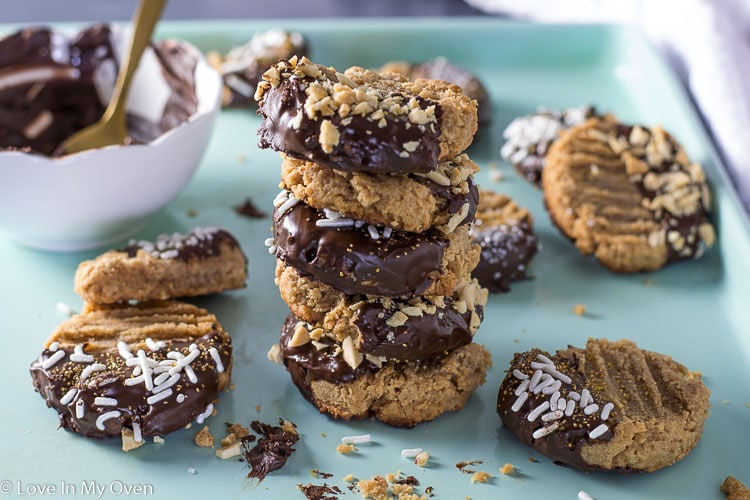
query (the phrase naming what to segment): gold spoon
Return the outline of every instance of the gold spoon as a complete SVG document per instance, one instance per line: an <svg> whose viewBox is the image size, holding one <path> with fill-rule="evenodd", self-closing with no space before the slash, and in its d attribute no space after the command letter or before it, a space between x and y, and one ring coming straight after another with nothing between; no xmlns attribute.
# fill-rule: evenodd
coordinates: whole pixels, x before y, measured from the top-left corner
<svg viewBox="0 0 750 500"><path fill-rule="evenodd" d="M100 120L77 132L63 141L57 150L67 154L124 143L128 136L128 131L126 125L126 110L125 106L131 81L144 51L150 40L155 27L161 15L167 0L141 0L132 22L133 29L129 47L126 51L119 71L111 99Z"/></svg>

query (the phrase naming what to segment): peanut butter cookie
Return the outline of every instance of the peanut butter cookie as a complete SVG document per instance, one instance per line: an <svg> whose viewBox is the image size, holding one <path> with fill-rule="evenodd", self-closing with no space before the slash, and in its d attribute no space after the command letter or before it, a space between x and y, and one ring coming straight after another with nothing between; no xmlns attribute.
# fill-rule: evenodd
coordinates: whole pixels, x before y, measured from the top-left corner
<svg viewBox="0 0 750 500"><path fill-rule="evenodd" d="M545 202L553 221L567 237L571 238L583 255L594 255L601 264L613 271L623 273L654 270L675 261L700 257L715 241L715 232L708 216L711 209L711 197L703 169L699 164L690 162L685 152L675 139L660 127L647 128L620 124L613 116L592 119L561 134L550 149L542 176Z"/></svg>
<svg viewBox="0 0 750 500"><path fill-rule="evenodd" d="M112 306L87 304L82 312L59 325L48 340L42 353L31 365L30 370L35 388L52 408L58 412L62 427L89 437L100 438L121 435L123 428L132 433L135 442L141 442L143 437L165 434L182 428L195 419L200 423L212 413L220 391L229 383L232 366L232 341L213 314L189 304L168 301Z"/></svg>
<svg viewBox="0 0 750 500"><path fill-rule="evenodd" d="M106 252L95 259L82 262L75 273L74 283L75 291L87 301L93 303L114 303L131 300L164 300L173 298L202 295L244 287L247 276L247 260L236 239L226 230L215 228L198 228L187 234L160 235L155 241L133 241L124 249Z"/></svg>
<svg viewBox="0 0 750 500"><path fill-rule="evenodd" d="M709 391L698 375L666 355L640 349L632 342L625 340L611 342L605 339L589 339L585 348L570 347L552 354L536 349L515 355L499 390L497 408L505 427L527 445L554 460L584 470L616 470L624 472L653 471L670 465L685 457L700 439L709 410Z"/></svg>
<svg viewBox="0 0 750 500"><path fill-rule="evenodd" d="M477 129L476 101L462 94L459 86L436 80L422 80L412 83L405 76L394 74L383 75L357 67L350 68L343 74L305 59L292 58L275 64L265 72L255 95L262 118L259 146L283 152L290 156L311 161L340 170L406 174L416 172L426 173L435 169L439 162L455 159L470 144Z"/></svg>

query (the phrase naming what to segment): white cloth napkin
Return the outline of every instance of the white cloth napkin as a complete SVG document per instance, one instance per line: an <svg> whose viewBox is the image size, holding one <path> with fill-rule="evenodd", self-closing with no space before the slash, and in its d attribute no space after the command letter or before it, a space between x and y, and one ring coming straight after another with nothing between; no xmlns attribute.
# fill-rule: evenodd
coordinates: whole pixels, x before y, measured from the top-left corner
<svg viewBox="0 0 750 500"><path fill-rule="evenodd" d="M750 0L471 0L464 0L469 4L485 12L549 23L623 23L641 29L663 53L687 86L708 125L747 210L750 214Z"/></svg>

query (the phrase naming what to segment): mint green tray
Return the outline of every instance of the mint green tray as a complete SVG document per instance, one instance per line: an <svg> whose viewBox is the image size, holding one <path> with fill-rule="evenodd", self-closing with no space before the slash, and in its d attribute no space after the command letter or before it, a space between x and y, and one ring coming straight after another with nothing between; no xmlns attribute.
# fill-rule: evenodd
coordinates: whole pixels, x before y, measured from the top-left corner
<svg viewBox="0 0 750 500"><path fill-rule="evenodd" d="M235 340L234 391L222 394L218 415L207 422L222 437L224 422L276 421L279 416L297 423L302 437L290 462L259 485L247 482L245 463L218 460L212 451L192 444L196 427L169 435L161 446L151 443L124 455L117 440L99 442L57 429L57 416L33 390L27 368L62 317L55 305L61 301L78 310L82 302L71 289L77 263L96 254L51 254L34 251L0 240L0 288L3 298L4 357L0 367L4 388L0 442L0 496L9 498L35 491L36 484L90 498L82 484L104 487L103 499L126 495L125 487L142 486L140 492L159 498L302 498L295 485L324 482L341 488L343 498L361 498L342 480L348 473L362 479L399 470L420 480L420 491L432 485L436 498L575 498L580 489L601 500L641 498L723 498L718 485L731 473L750 485L750 376L747 368L750 357L750 241L746 219L704 129L683 88L648 44L633 31L606 26L538 26L485 19L347 20L325 21L281 20L162 24L160 35L186 38L205 50L224 49L247 40L255 30L276 27L300 29L309 37L315 61L342 69L350 65L376 66L394 59L419 60L443 55L475 71L489 87L494 107L494 124L479 136L468 152L483 168L477 179L482 186L507 193L533 212L543 249L532 264L533 280L515 284L510 294L491 296L477 341L489 347L495 362L485 383L462 410L409 430L391 428L374 421L338 422L320 414L301 397L282 368L266 360L267 348L276 341L286 311L273 282L274 263L263 242L270 234L270 220L238 217L231 208L248 197L268 213L278 188L280 162L276 153L256 149L258 119L251 111L222 112L205 160L185 192L159 215L139 237L151 238L162 232L186 231L197 225L224 225L238 237L250 260L248 288L197 301L216 314ZM705 165L716 199L717 246L701 261L681 263L659 272L629 276L614 275L578 253L550 224L539 192L500 160L501 131L513 117L533 111L537 106L560 107L591 103L626 120L666 126L685 146L691 156ZM700 370L711 391L712 410L699 445L684 460L659 472L639 475L584 473L558 466L527 448L502 427L494 408L497 389L512 353L536 346L549 350L583 344L588 337L630 338L644 348L667 353L694 370ZM371 433L373 441L354 455L342 456L334 450L343 436ZM495 476L488 484L472 484L454 465L465 460L484 460L477 468ZM432 457L426 469L400 457L401 448L423 447ZM497 469L508 461L521 472L514 477L500 475ZM488 172L494 162L506 176L502 182L491 182ZM312 478L310 468L334 474L328 479ZM573 306L585 303L587 315L575 316Z"/></svg>

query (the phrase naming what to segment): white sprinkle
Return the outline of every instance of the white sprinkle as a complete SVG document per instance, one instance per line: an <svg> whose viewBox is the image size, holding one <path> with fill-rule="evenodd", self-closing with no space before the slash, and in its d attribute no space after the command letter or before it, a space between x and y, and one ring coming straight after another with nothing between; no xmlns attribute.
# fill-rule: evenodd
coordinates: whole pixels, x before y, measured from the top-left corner
<svg viewBox="0 0 750 500"><path fill-rule="evenodd" d="M523 380L521 384L517 387L514 393L516 396L520 396L521 393L526 392L530 383L528 379L524 380Z"/></svg>
<svg viewBox="0 0 750 500"><path fill-rule="evenodd" d="M184 394L178 394L176 397L177 404L178 403L182 403L184 400L185 402L186 397Z"/></svg>
<svg viewBox="0 0 750 500"><path fill-rule="evenodd" d="M184 370L187 375L190 382L194 384L197 383L197 377L194 372L191 366L186 366L185 365Z"/></svg>
<svg viewBox="0 0 750 500"><path fill-rule="evenodd" d="M323 210L322 210L324 214L327 219L338 219L342 218L342 214L340 212L327 208L323 208Z"/></svg>
<svg viewBox="0 0 750 500"><path fill-rule="evenodd" d="M525 403L529 396L528 392L524 392L518 397L510 409L514 412L518 412L524 403Z"/></svg>
<svg viewBox="0 0 750 500"><path fill-rule="evenodd" d="M531 362L529 366L533 369L537 369L542 370L551 366L547 363L541 362Z"/></svg>
<svg viewBox="0 0 750 500"><path fill-rule="evenodd" d="M140 424L137 422L133 421L132 424L133 433L133 437L135 442L140 442L143 440L142 435Z"/></svg>
<svg viewBox="0 0 750 500"><path fill-rule="evenodd" d="M160 361L159 361L158 365L160 366L164 366L173 367L175 363L174 360L170 359L165 359Z"/></svg>
<svg viewBox="0 0 750 500"><path fill-rule="evenodd" d="M529 388L530 390L534 390L539 382L540 382L542 375L542 374L541 370L537 370L532 374Z"/></svg>
<svg viewBox="0 0 750 500"><path fill-rule="evenodd" d="M223 373L224 371L224 367L217 349L215 347L211 347L208 351L211 356L214 360L216 364L216 369L218 373Z"/></svg>
<svg viewBox="0 0 750 500"><path fill-rule="evenodd" d="M139 375L131 378L125 379L124 384L127 386L133 386L144 382L144 377L143 375Z"/></svg>
<svg viewBox="0 0 750 500"><path fill-rule="evenodd" d="M557 408L563 411L565 411L567 407L567 403L568 403L565 398L560 398L557 402Z"/></svg>
<svg viewBox="0 0 750 500"><path fill-rule="evenodd" d="M582 490L580 491L579 491L577 496L578 498L578 500L594 500L594 498L586 492Z"/></svg>
<svg viewBox="0 0 750 500"><path fill-rule="evenodd" d="M60 343L56 341L51 343L48 349L52 352L56 352L59 348Z"/></svg>
<svg viewBox="0 0 750 500"><path fill-rule="evenodd" d="M209 403L205 411L196 417L196 422L199 424L203 424L204 420L209 417L213 411L213 404Z"/></svg>
<svg viewBox="0 0 750 500"><path fill-rule="evenodd" d="M159 351L162 348L166 347L166 343L162 341L156 342L152 339L149 337L150 338L146 338L145 342L148 348L153 352Z"/></svg>
<svg viewBox="0 0 750 500"><path fill-rule="evenodd" d="M417 456L418 454L423 452L423 448L412 448L410 449L402 449L400 453L403 458L413 458Z"/></svg>
<svg viewBox="0 0 750 500"><path fill-rule="evenodd" d="M167 353L167 358L178 361L184 358L183 354L177 351L171 351ZM166 360L163 360L162 363L166 362Z"/></svg>
<svg viewBox="0 0 750 500"><path fill-rule="evenodd" d="M599 405L597 404L592 404L594 403L587 405L583 410L585 415L590 415L594 413L599 410Z"/></svg>
<svg viewBox="0 0 750 500"><path fill-rule="evenodd" d="M193 467L188 467L187 472L192 475L195 475L197 472L195 468Z"/></svg>
<svg viewBox="0 0 750 500"><path fill-rule="evenodd" d="M552 385L556 381L547 373L543 374L541 379L537 386L531 391L535 394L539 394L544 388Z"/></svg>
<svg viewBox="0 0 750 500"><path fill-rule="evenodd" d="M586 407L589 403L593 401L593 399L590 394L589 390L586 388L584 388L581 393L581 397L579 402L579 406L582 408Z"/></svg>
<svg viewBox="0 0 750 500"><path fill-rule="evenodd" d="M274 237L269 237L264 240L264 244L266 247L270 247L274 246L275 242L275 241Z"/></svg>
<svg viewBox="0 0 750 500"><path fill-rule="evenodd" d="M289 193L285 190L281 190L275 197L272 203L274 207L278 207L282 204L287 200L289 199Z"/></svg>
<svg viewBox="0 0 750 500"><path fill-rule="evenodd" d="M61 350L57 350L57 351L53 353L50 357L43 361L41 365L43 369L48 369L53 366L58 362L65 357L65 352Z"/></svg>
<svg viewBox="0 0 750 500"><path fill-rule="evenodd" d="M76 418L80 419L84 417L85 411L85 403L83 399L79 399L76 403Z"/></svg>
<svg viewBox="0 0 750 500"><path fill-rule="evenodd" d="M94 372L102 371L106 369L106 365L99 363L94 363L87 366L82 372L80 376L80 380L84 380L90 376Z"/></svg>
<svg viewBox="0 0 750 500"><path fill-rule="evenodd" d="M178 359L174 366L169 371L170 375L177 373L184 368L185 368L200 355L200 351L196 349L190 351L188 355Z"/></svg>
<svg viewBox="0 0 750 500"><path fill-rule="evenodd" d="M73 401L78 392L78 388L72 388L59 400L60 404L65 405L67 405Z"/></svg>
<svg viewBox="0 0 750 500"><path fill-rule="evenodd" d="M364 226L366 222L358 219L359 220L355 220L354 226L356 227L354 228L360 229Z"/></svg>
<svg viewBox="0 0 750 500"><path fill-rule="evenodd" d="M517 369L514 369L512 373L514 377L520 380L526 380L530 377L526 374Z"/></svg>
<svg viewBox="0 0 750 500"><path fill-rule="evenodd" d="M285 201L277 208L280 214L283 214L288 210L292 208L298 204L300 200L290 195L288 199Z"/></svg>
<svg viewBox="0 0 750 500"><path fill-rule="evenodd" d="M172 395L172 389L166 389L151 396L147 398L146 402L150 405L153 405L167 398Z"/></svg>
<svg viewBox="0 0 750 500"><path fill-rule="evenodd" d="M383 230L383 238L387 239L391 237L393 228L389 226L385 226Z"/></svg>
<svg viewBox="0 0 750 500"><path fill-rule="evenodd" d="M160 253L159 258L163 260L173 259L178 257L180 252L176 249L169 249L171 250L164 251Z"/></svg>
<svg viewBox="0 0 750 500"><path fill-rule="evenodd" d="M75 313L74 312L70 306L63 302L58 302L56 305L56 309L59 314L66 316L71 316Z"/></svg>
<svg viewBox="0 0 750 500"><path fill-rule="evenodd" d="M380 238L380 235L377 228L374 225L370 224L367 228L369 235L372 239L376 240Z"/></svg>
<svg viewBox="0 0 750 500"><path fill-rule="evenodd" d="M118 341L117 345L118 351L121 357L126 360L130 359L134 357L131 351L129 345L122 341Z"/></svg>
<svg viewBox="0 0 750 500"><path fill-rule="evenodd" d="M533 439L538 439L545 436L550 434L557 430L559 426L559 422L553 422L552 424L544 426L536 430L532 435Z"/></svg>
<svg viewBox="0 0 750 500"><path fill-rule="evenodd" d="M552 394L559 391L561 387L562 383L560 380L554 380L553 378L553 383L542 388L542 393L546 395Z"/></svg>
<svg viewBox="0 0 750 500"><path fill-rule="evenodd" d="M69 356L70 361L80 363L92 363L94 360L94 356L91 355L74 353Z"/></svg>
<svg viewBox="0 0 750 500"><path fill-rule="evenodd" d="M113 398L101 397L96 397L94 401L94 404L100 406L115 406L119 405L117 400Z"/></svg>
<svg viewBox="0 0 750 500"><path fill-rule="evenodd" d="M162 370L160 374L155 378L153 380L156 388L160 385L170 377L171 376L167 373L168 369L167 367L160 366L155 368L154 370L154 374L156 370L157 369L161 368Z"/></svg>
<svg viewBox="0 0 750 500"><path fill-rule="evenodd" d="M568 397L573 400L576 401L580 401L581 397L579 393L575 391L571 391L568 393Z"/></svg>
<svg viewBox="0 0 750 500"><path fill-rule="evenodd" d="M560 372L552 365L545 365L541 369L555 378L567 384L571 384L572 380L569 376Z"/></svg>
<svg viewBox="0 0 750 500"><path fill-rule="evenodd" d="M540 353L540 354L537 355L537 359L546 364L551 365L554 367L554 364L552 360L546 356Z"/></svg>
<svg viewBox="0 0 750 500"><path fill-rule="evenodd" d="M535 408L528 414L527 419L529 422L533 422L543 413L548 410L550 406L549 401L545 401Z"/></svg>
<svg viewBox="0 0 750 500"><path fill-rule="evenodd" d="M601 436L609 430L608 426L605 424L601 424L595 428L591 431L590 431L588 435L590 439L595 439Z"/></svg>
<svg viewBox="0 0 750 500"><path fill-rule="evenodd" d="M168 373L164 373L159 376L167 375L169 378L154 387L153 394L157 394L164 391L178 382L180 378L180 374L175 374L170 377Z"/></svg>
<svg viewBox="0 0 750 500"><path fill-rule="evenodd" d="M349 218L341 218L339 219L320 219L316 220L316 227L334 227L332 228L341 227L348 227L354 225L354 220Z"/></svg>
<svg viewBox="0 0 750 500"><path fill-rule="evenodd" d="M140 376L142 375L142 371L140 367L141 366L135 366L131 375L131 376L136 377ZM133 359L138 359L136 358L135 358ZM143 379L144 378L140 379L143 380Z"/></svg>
<svg viewBox="0 0 750 500"><path fill-rule="evenodd" d="M106 412L102 414L97 418L96 423L96 427L100 430L105 431L104 422L110 419L120 417L120 412L116 410L112 411Z"/></svg>
<svg viewBox="0 0 750 500"><path fill-rule="evenodd" d="M371 434L365 434L363 435L342 437L341 442L344 444L361 444L370 442L371 438Z"/></svg>
<svg viewBox="0 0 750 500"><path fill-rule="evenodd" d="M575 409L576 405L575 401L571 399L567 401L567 403L564 414L568 417L572 415Z"/></svg>
<svg viewBox="0 0 750 500"><path fill-rule="evenodd" d="M153 388L153 381L151 375L151 367L149 366L148 359L144 351L140 349L137 352L138 359L143 375L144 379L144 383L147 390L151 391Z"/></svg>
<svg viewBox="0 0 750 500"><path fill-rule="evenodd" d="M191 343L189 347L189 352L191 352L197 350L198 348L197 344L193 343Z"/></svg>
<svg viewBox="0 0 750 500"><path fill-rule="evenodd" d="M601 420L605 421L609 418L610 414L610 413L614 408L614 404L610 402L610 403L605 404L601 412L600 416Z"/></svg>
<svg viewBox="0 0 750 500"><path fill-rule="evenodd" d="M563 412L559 410L556 410L551 412L543 414L540 419L544 422L548 422L552 421L557 420L563 417Z"/></svg>
<svg viewBox="0 0 750 500"><path fill-rule="evenodd" d="M558 407L558 402L560 397L560 393L558 389L557 391L554 392L550 398L550 408L553 409Z"/></svg>

